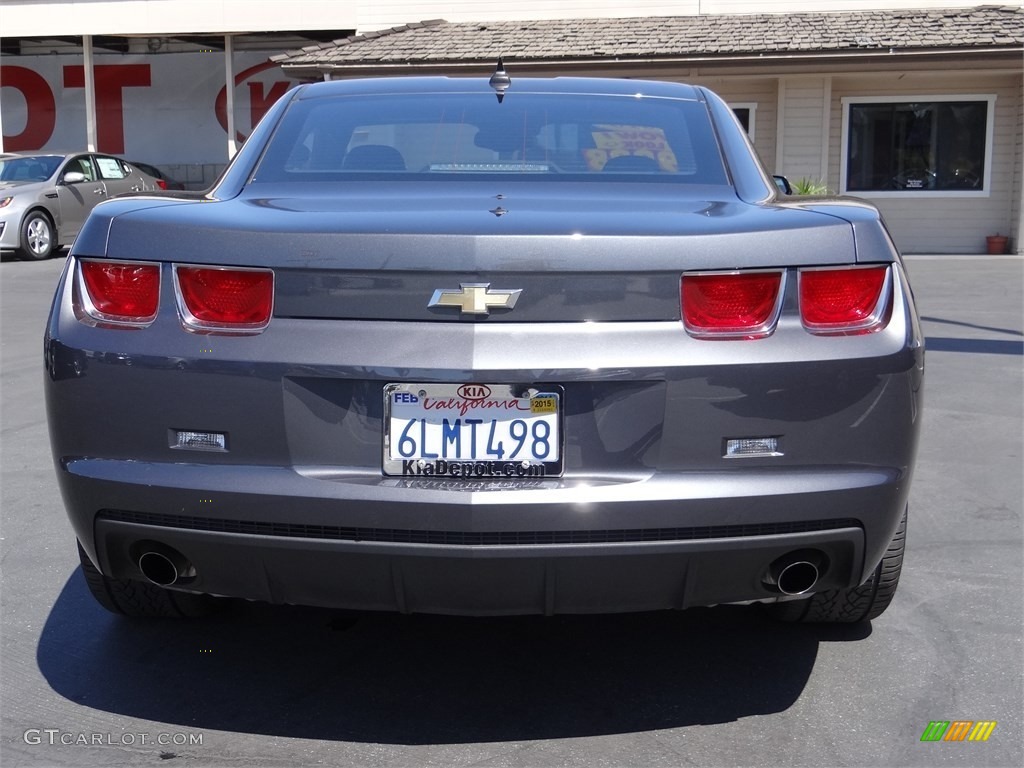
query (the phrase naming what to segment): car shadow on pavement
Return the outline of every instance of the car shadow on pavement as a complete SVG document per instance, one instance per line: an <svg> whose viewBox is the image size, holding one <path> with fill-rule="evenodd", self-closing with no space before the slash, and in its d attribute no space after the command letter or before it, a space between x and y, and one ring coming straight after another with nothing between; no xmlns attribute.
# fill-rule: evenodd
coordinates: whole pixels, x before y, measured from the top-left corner
<svg viewBox="0 0 1024 768"><path fill-rule="evenodd" d="M310 739L411 745L532 740L637 732L723 722L786 710L799 698L815 662L819 642L861 640L871 633L870 624L822 628L774 623L760 607L726 606L634 615L480 618L361 614L233 601L226 614L194 622L128 620L113 616L94 603L76 569L50 612L36 651L39 667L54 692L86 707L202 731L207 729Z"/></svg>
<svg viewBox="0 0 1024 768"><path fill-rule="evenodd" d="M932 352L958 352L984 354L1011 355L1024 356L1024 342L1020 341L996 339L970 339L937 337L927 336L926 341L926 350Z"/></svg>
<svg viewBox="0 0 1024 768"><path fill-rule="evenodd" d="M975 324L961 321L944 319L930 316L921 316L921 321L927 323L934 323L967 328L984 331L988 331L1016 336L1024 336L1024 332L1019 330Z"/></svg>
<svg viewBox="0 0 1024 768"><path fill-rule="evenodd" d="M926 331L925 346L927 351L940 352L958 352L1023 356L1024 352L1024 341L1010 339L946 337L933 335ZM922 315L921 320L926 324L937 324L948 325L986 332L992 332L1017 337L1024 336L1024 332L1014 329L989 326Z"/></svg>
<svg viewBox="0 0 1024 768"><path fill-rule="evenodd" d="M18 256L14 251L6 251L0 251L0 263L16 262L27 261ZM68 255L68 251L66 247L55 249L49 258L42 261L47 261L57 259L63 259Z"/></svg>

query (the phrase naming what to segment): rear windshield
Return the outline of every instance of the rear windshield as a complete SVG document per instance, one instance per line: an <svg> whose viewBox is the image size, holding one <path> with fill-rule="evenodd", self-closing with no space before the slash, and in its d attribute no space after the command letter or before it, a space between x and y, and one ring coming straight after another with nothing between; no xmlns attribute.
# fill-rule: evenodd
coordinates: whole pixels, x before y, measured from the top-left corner
<svg viewBox="0 0 1024 768"><path fill-rule="evenodd" d="M429 93L376 96L360 95L299 100L292 104L275 133L252 181L256 182L327 181L360 178L464 178L468 176L531 176L540 179L553 179L652 180L702 184L725 184L727 178L706 107L699 102L650 97L509 93L500 104L493 93Z"/></svg>

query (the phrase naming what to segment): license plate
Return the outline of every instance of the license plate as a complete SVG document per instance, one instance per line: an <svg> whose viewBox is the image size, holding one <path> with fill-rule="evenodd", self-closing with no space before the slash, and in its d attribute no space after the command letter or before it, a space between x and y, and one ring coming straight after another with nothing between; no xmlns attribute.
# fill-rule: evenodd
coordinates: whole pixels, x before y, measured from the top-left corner
<svg viewBox="0 0 1024 768"><path fill-rule="evenodd" d="M562 428L562 388L487 384L392 383L384 386L384 426L383 471L385 475L411 477L423 476L472 479L495 478L536 478L561 476L563 463Z"/></svg>

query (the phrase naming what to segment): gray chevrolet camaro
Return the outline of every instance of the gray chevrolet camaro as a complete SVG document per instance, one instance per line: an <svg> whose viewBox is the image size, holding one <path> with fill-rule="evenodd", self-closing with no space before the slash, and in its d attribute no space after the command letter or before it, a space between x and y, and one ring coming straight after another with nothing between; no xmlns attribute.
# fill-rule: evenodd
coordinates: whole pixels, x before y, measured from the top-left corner
<svg viewBox="0 0 1024 768"><path fill-rule="evenodd" d="M272 108L211 191L190 198L140 197L103 202L91 214L70 252L45 334L45 388L54 461L88 585L101 605L126 615L200 615L229 597L366 610L471 614L617 612L761 601L789 621L858 621L877 617L893 599L903 559L907 502L919 433L924 355L922 334L902 261L874 207L854 199L786 197L764 171L727 104L704 88L664 82L566 78L510 80L501 67L491 78L372 78L298 86Z"/></svg>

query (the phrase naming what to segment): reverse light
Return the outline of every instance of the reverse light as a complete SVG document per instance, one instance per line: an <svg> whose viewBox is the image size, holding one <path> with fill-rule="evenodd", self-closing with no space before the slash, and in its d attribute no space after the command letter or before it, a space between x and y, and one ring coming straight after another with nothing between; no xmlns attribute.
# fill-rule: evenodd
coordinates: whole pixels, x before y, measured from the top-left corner
<svg viewBox="0 0 1024 768"><path fill-rule="evenodd" d="M259 332L268 326L272 315L274 278L272 270L210 267L174 266L175 289L180 314L186 327L199 330L250 333Z"/></svg>
<svg viewBox="0 0 1024 768"><path fill-rule="evenodd" d="M690 273L682 275L681 288L682 316L687 333L697 338L752 339L765 337L773 332L781 309L784 273L780 270L753 271L706 273Z"/></svg>
<svg viewBox="0 0 1024 768"><path fill-rule="evenodd" d="M729 439L725 440L724 458L752 458L775 457L783 455L779 448L779 438L775 436L756 437Z"/></svg>
<svg viewBox="0 0 1024 768"><path fill-rule="evenodd" d="M101 323L134 327L143 327L152 323L155 319L158 311L160 287L160 265L153 263L113 261L83 260L78 262L79 300L81 308L90 318Z"/></svg>
<svg viewBox="0 0 1024 768"><path fill-rule="evenodd" d="M176 449L211 452L227 452L227 437L225 433L188 430L172 430L170 447Z"/></svg>
<svg viewBox="0 0 1024 768"><path fill-rule="evenodd" d="M799 273L799 302L802 321L805 328L813 334L860 334L876 332L885 326L890 302L891 286L891 272L888 264L850 267L801 269Z"/></svg>

